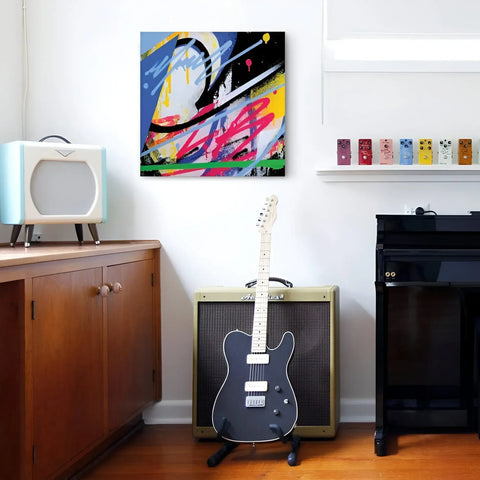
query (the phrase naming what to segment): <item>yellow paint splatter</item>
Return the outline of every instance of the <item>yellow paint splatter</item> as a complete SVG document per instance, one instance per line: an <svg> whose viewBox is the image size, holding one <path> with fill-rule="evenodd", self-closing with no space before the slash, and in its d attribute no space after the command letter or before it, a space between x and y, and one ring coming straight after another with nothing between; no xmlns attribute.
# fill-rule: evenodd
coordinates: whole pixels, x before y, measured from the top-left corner
<svg viewBox="0 0 480 480"><path fill-rule="evenodd" d="M186 79L186 83L189 84L190 84L190 67L186 67L185 69ZM187 49L185 52L185 58L188 59L189 57L189 52Z"/></svg>
<svg viewBox="0 0 480 480"><path fill-rule="evenodd" d="M152 120L154 121L161 118L161 113L162 105L168 108L170 104L170 96L172 89L172 81L171 74L168 74L166 77L162 86L154 114Z"/></svg>
<svg viewBox="0 0 480 480"><path fill-rule="evenodd" d="M254 98L264 96L269 99L269 104L266 111L270 113L274 113L275 117L274 123L278 119L282 120L285 115L285 74L282 72L273 77L269 82L260 88L252 90L251 98ZM273 90L267 95L264 93L271 90Z"/></svg>
<svg viewBox="0 0 480 480"><path fill-rule="evenodd" d="M265 43L266 45L270 39L270 35L269 33L265 33L262 38L263 38L263 39Z"/></svg>

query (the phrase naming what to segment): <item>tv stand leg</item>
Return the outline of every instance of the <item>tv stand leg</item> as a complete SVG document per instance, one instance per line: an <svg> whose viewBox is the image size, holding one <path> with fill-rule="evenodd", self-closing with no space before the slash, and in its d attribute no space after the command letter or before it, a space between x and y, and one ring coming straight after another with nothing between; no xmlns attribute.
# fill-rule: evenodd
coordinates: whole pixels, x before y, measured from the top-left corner
<svg viewBox="0 0 480 480"><path fill-rule="evenodd" d="M88 227L95 244L99 246L100 242L97 229L96 226L96 224L88 224Z"/></svg>
<svg viewBox="0 0 480 480"><path fill-rule="evenodd" d="M32 240L34 227L34 225L33 224L30 224L25 226L25 245L24 243L25 248L31 247L30 246Z"/></svg>
<svg viewBox="0 0 480 480"><path fill-rule="evenodd" d="M75 229L77 237L79 243L83 243L83 238L84 240L83 233L83 225L81 224L75 224Z"/></svg>
<svg viewBox="0 0 480 480"><path fill-rule="evenodd" d="M10 246L13 247L14 247L20 233L22 226L23 225L13 225L11 235L10 242Z"/></svg>

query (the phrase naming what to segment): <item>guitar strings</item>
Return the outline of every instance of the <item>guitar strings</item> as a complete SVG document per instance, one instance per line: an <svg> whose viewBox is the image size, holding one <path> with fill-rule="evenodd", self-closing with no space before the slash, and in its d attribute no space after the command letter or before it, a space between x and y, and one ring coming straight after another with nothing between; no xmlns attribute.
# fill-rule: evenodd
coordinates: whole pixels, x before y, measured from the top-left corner
<svg viewBox="0 0 480 480"><path fill-rule="evenodd" d="M265 365L261 364L254 363L250 365L249 374L249 381L256 382L264 380L265 376ZM250 392L246 392L246 396L251 395L249 396L254 396L259 394L263 392L259 391L252 391Z"/></svg>

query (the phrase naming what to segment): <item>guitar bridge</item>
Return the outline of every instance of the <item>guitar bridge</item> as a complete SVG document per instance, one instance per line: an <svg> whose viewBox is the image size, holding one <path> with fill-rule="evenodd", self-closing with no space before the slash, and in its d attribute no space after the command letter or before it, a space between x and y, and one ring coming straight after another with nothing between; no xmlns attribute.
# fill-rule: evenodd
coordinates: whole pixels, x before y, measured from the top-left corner
<svg viewBox="0 0 480 480"><path fill-rule="evenodd" d="M246 397L245 406L248 408L258 408L265 407L265 396L248 396Z"/></svg>

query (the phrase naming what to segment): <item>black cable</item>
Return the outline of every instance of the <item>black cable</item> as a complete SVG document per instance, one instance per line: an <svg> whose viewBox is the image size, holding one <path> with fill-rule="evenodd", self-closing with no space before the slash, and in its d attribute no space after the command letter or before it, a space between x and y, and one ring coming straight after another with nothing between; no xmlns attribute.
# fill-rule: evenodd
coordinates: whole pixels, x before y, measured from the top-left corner
<svg viewBox="0 0 480 480"><path fill-rule="evenodd" d="M422 215L426 214L431 213L435 215L437 215L437 213L435 211L431 210L424 210L424 208L422 207L417 207L415 211L415 214L418 215Z"/></svg>

